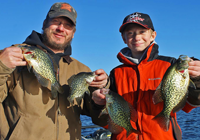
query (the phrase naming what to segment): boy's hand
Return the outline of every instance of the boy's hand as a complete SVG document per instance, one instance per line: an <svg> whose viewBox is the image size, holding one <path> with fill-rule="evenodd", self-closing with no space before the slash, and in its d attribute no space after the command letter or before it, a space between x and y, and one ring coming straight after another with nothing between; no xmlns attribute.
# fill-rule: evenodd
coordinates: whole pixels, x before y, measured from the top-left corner
<svg viewBox="0 0 200 140"><path fill-rule="evenodd" d="M106 100L105 96L102 92L102 89L99 89L95 90L92 94L92 98L95 103L99 105L105 105L106 104Z"/></svg>

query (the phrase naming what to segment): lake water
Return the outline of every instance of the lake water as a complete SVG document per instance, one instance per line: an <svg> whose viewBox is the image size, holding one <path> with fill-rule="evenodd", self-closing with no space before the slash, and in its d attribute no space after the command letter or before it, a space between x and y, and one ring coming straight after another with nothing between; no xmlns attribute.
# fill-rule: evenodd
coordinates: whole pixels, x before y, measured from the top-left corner
<svg viewBox="0 0 200 140"><path fill-rule="evenodd" d="M186 113L182 111L177 112L177 116L178 124L180 125L182 132L182 139L185 140L200 140L200 131L199 133L200 127L200 108L194 108L190 113ZM82 124L82 126L85 126L94 125L89 117L85 116L81 116ZM89 135L97 130L101 129L100 128L100 127L98 128L92 128L82 129L82 135L87 136L85 135Z"/></svg>

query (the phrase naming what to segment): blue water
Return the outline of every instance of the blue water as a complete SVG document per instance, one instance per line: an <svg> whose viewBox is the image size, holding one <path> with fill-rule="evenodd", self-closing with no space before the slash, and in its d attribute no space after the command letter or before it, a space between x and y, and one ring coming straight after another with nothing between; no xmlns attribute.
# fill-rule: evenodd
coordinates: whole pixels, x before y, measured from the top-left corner
<svg viewBox="0 0 200 140"><path fill-rule="evenodd" d="M200 108L194 108L190 113L186 113L182 111L177 112L177 116L178 124L180 125L182 132L182 139L185 140L199 140L200 138L200 131L199 133L200 127ZM90 117L85 116L81 116L82 124L82 126L94 125L91 120ZM95 131L99 129L100 129L100 127L98 128L92 128L82 129L82 135L87 136L85 135L89 135Z"/></svg>
<svg viewBox="0 0 200 140"><path fill-rule="evenodd" d="M90 117L83 115L85 116L81 115L82 126L87 126L94 125L91 120ZM101 129L101 127L97 128L99 127L95 128L90 128L82 129L82 132L81 132L83 136L88 136L93 133L97 130Z"/></svg>
<svg viewBox="0 0 200 140"><path fill-rule="evenodd" d="M200 132L199 134L200 126L200 107L193 109L190 113L186 113L182 111L177 112L177 116L178 124L180 125L182 132L182 136L183 140L199 140L200 138Z"/></svg>

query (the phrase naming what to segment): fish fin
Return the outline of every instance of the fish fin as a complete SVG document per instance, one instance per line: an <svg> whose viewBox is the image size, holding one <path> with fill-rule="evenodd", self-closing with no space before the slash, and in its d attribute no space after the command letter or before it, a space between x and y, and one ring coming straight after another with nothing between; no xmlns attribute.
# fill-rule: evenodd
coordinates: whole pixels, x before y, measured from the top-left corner
<svg viewBox="0 0 200 140"><path fill-rule="evenodd" d="M62 94L64 93L64 90L62 86L57 82L55 84L50 87L53 88L57 91Z"/></svg>
<svg viewBox="0 0 200 140"><path fill-rule="evenodd" d="M74 103L76 102L79 106L81 103L82 97L74 97L70 96L66 98L68 99L68 101L73 104Z"/></svg>
<svg viewBox="0 0 200 140"><path fill-rule="evenodd" d="M68 98L67 96L68 101L73 104L74 98L73 99L70 95Z"/></svg>
<svg viewBox="0 0 200 140"><path fill-rule="evenodd" d="M85 92L87 94L90 96L90 92L88 88Z"/></svg>
<svg viewBox="0 0 200 140"><path fill-rule="evenodd" d="M44 87L48 87L48 86L50 83L50 81L39 74L33 69L33 71L38 80L39 83ZM51 91L52 97L54 100L57 96L57 92L58 88L57 85L53 86L55 85L51 85Z"/></svg>
<svg viewBox="0 0 200 140"><path fill-rule="evenodd" d="M31 66L28 62L27 67L27 68L30 73L33 67L32 66L32 64Z"/></svg>
<svg viewBox="0 0 200 140"><path fill-rule="evenodd" d="M85 80L87 84L90 84L93 80L92 81L90 80L92 79L88 78L83 79ZM94 77L94 79L95 79L95 78Z"/></svg>
<svg viewBox="0 0 200 140"><path fill-rule="evenodd" d="M124 128L120 126L113 122L111 118L109 117L108 123L108 127L109 131L115 134L118 134L124 130Z"/></svg>
<svg viewBox="0 0 200 140"><path fill-rule="evenodd" d="M130 109L130 115L131 119L130 117L131 121L136 122L138 118L138 116L137 112L134 108L129 102L128 105ZM127 131L127 138L131 133L135 133L140 135L142 133L138 130L135 130L132 126L130 131Z"/></svg>
<svg viewBox="0 0 200 140"><path fill-rule="evenodd" d="M181 101L173 108L173 113L177 112L182 109L185 105L187 100L188 94L185 94L185 95Z"/></svg>
<svg viewBox="0 0 200 140"><path fill-rule="evenodd" d="M189 83L189 87L196 89L196 87L193 81L190 79Z"/></svg>
<svg viewBox="0 0 200 140"><path fill-rule="evenodd" d="M74 95L70 93L73 92L71 90L70 88L70 92L69 96L67 98L69 102L73 104L74 102L75 97L76 98L77 97L73 96Z"/></svg>
<svg viewBox="0 0 200 140"><path fill-rule="evenodd" d="M63 87L57 82L53 85L52 83L51 88L52 98L54 98L54 100L57 96L58 92L62 94L64 93Z"/></svg>
<svg viewBox="0 0 200 140"><path fill-rule="evenodd" d="M38 74L34 69L32 69L40 84L44 87L48 87L50 81L42 76L43 75Z"/></svg>
<svg viewBox="0 0 200 140"><path fill-rule="evenodd" d="M164 115L163 111L160 113L152 119L152 120L156 121L159 125L164 131L168 131L170 122L170 120L168 116Z"/></svg>
<svg viewBox="0 0 200 140"><path fill-rule="evenodd" d="M84 78L84 80L86 84L90 84L90 81L86 78Z"/></svg>
<svg viewBox="0 0 200 140"><path fill-rule="evenodd" d="M163 101L161 93L161 82L160 84L157 88L154 94L153 95L152 100L154 104L158 104L158 103Z"/></svg>
<svg viewBox="0 0 200 140"><path fill-rule="evenodd" d="M126 136L128 137L131 133L135 133L139 135L143 134L138 130L135 130L133 127L129 132L128 130Z"/></svg>
<svg viewBox="0 0 200 140"><path fill-rule="evenodd" d="M76 101L78 105L80 105L83 97L79 97L75 98Z"/></svg>
<svg viewBox="0 0 200 140"><path fill-rule="evenodd" d="M129 102L128 104L130 111L131 120L134 122L136 122L138 118L138 116L137 112Z"/></svg>
<svg viewBox="0 0 200 140"><path fill-rule="evenodd" d="M75 76L76 75L72 75L67 81L68 81L68 85L71 85L72 82Z"/></svg>
<svg viewBox="0 0 200 140"><path fill-rule="evenodd" d="M47 52L45 52L49 57L53 65L54 71L57 72L58 68L58 66L55 61L52 55L51 55Z"/></svg>
<svg viewBox="0 0 200 140"><path fill-rule="evenodd" d="M99 116L98 117L98 118L103 115L106 114L108 114L108 112L106 108L106 106L101 112Z"/></svg>

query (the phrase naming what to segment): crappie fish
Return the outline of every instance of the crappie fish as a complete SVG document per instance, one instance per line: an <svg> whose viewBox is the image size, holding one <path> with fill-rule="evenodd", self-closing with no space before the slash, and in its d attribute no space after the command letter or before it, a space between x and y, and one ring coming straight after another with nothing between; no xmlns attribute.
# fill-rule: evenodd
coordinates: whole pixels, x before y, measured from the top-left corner
<svg viewBox="0 0 200 140"><path fill-rule="evenodd" d="M81 100L84 96L84 93L90 94L90 92L88 88L90 83L94 80L96 76L94 72L81 72L77 74L72 76L68 79L68 83L70 88L70 96L69 94L68 99L72 104L75 98L78 104L79 103L80 105Z"/></svg>
<svg viewBox="0 0 200 140"><path fill-rule="evenodd" d="M189 65L188 63L193 60L191 59L185 55L180 55L176 62L168 68L160 84L157 88L154 94L152 99L154 104L156 104L162 101L164 101L164 107L162 111L156 116L153 118L160 126L164 131L168 131L169 127L170 117L171 112L175 113L176 112L183 108L186 102L188 91L188 87L190 86L195 88L194 84L191 80L190 81L188 69Z"/></svg>
<svg viewBox="0 0 200 140"><path fill-rule="evenodd" d="M100 116L103 114L109 114L108 127L108 128L112 133L117 134L121 132L122 132L125 128L127 132L126 136L128 137L132 132L137 134L141 134L141 132L137 130L134 129L131 124L130 121L131 120L135 122L136 122L138 117L137 114L136 110L132 107L132 105L127 102L123 97L116 93L108 89L102 89L103 91L103 93L106 97L106 105L105 109L101 112Z"/></svg>
<svg viewBox="0 0 200 140"><path fill-rule="evenodd" d="M57 96L57 90L59 93L63 93L64 91L62 87L56 79L56 77L54 71L54 65L49 55L40 49L36 48L38 47L31 46L25 47L27 46L18 46L21 48L23 55L25 59L28 64L27 63L27 67L29 71L29 72L33 71L33 72L37 78L40 84L44 87L48 87L49 82L51 82L51 88L52 98L56 98Z"/></svg>

